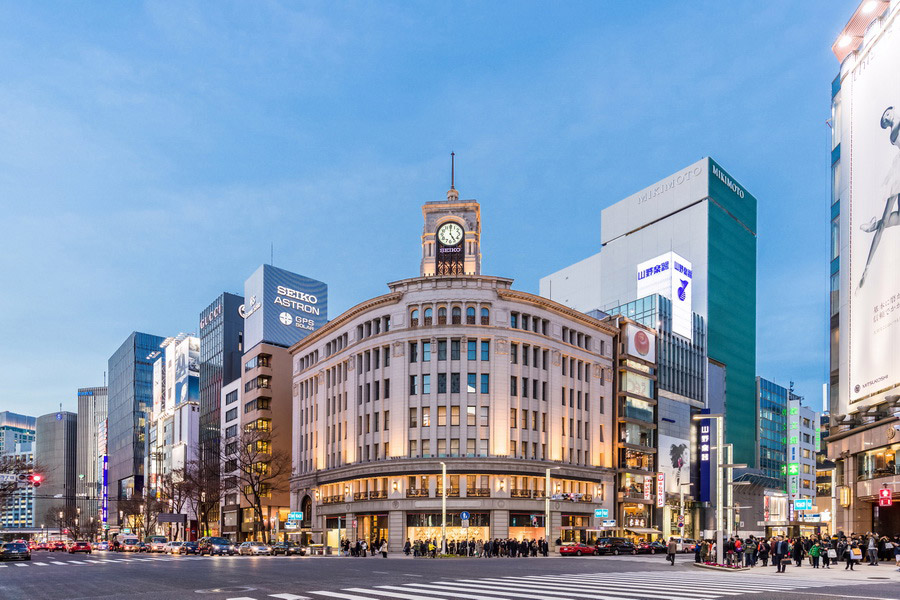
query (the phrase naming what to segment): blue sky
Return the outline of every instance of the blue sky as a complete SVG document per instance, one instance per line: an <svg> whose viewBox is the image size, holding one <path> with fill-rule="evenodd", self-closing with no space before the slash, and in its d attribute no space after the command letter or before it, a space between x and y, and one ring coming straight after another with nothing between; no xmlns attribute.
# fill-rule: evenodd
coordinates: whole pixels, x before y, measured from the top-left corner
<svg viewBox="0 0 900 600"><path fill-rule="evenodd" d="M537 293L538 278L599 250L600 209L706 155L712 156L759 199L758 372L819 402L826 371L830 83L839 69L830 46L857 5L851 0L706 2L233 2L4 3L0 16L0 205L2 209L0 323L0 408L37 415L75 406L76 388L101 384L108 357L133 329L166 336L197 329L198 312L222 291L241 292L244 279L275 250L275 264L329 283L330 317L387 289L384 283L418 274L421 203L443 198L449 184L448 153L457 152L457 188L482 203L484 272L516 278L516 288Z"/></svg>

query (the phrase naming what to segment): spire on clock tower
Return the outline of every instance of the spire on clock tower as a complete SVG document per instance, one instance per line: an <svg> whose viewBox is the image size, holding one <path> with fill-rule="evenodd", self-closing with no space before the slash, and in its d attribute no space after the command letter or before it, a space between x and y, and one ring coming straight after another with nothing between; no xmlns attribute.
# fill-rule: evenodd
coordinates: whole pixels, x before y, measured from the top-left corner
<svg viewBox="0 0 900 600"><path fill-rule="evenodd" d="M458 191L455 187L455 152L451 152L451 185L445 201L426 202L422 208L424 220L422 239L422 256L420 275L428 277L449 277L481 274L480 236L481 232L480 205L476 200L460 200Z"/></svg>

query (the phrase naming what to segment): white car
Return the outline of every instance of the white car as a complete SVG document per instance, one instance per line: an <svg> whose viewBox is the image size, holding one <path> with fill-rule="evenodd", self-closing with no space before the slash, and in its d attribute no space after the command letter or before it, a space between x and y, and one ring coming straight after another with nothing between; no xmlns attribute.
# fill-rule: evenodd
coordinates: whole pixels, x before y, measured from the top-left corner
<svg viewBox="0 0 900 600"><path fill-rule="evenodd" d="M243 555L271 555L271 549L268 545L261 542L243 542L238 549L238 554Z"/></svg>
<svg viewBox="0 0 900 600"><path fill-rule="evenodd" d="M154 536L150 538L148 546L148 552L158 552L165 553L167 547L168 541L165 537L161 536Z"/></svg>
<svg viewBox="0 0 900 600"><path fill-rule="evenodd" d="M166 544L164 549L164 553L169 554L180 554L180 549L184 542L177 541L173 541Z"/></svg>

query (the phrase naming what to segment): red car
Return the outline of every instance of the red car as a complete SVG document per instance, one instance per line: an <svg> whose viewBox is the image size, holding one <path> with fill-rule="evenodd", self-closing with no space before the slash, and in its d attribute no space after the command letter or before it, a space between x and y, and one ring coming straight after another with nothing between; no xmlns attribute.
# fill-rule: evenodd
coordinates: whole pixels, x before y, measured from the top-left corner
<svg viewBox="0 0 900 600"><path fill-rule="evenodd" d="M572 555L576 556L589 555L596 555L597 553L595 547L580 543L573 543L560 546L559 551L561 555Z"/></svg>
<svg viewBox="0 0 900 600"><path fill-rule="evenodd" d="M57 541L53 542L50 548L51 551L67 551L67 544L63 541Z"/></svg>
<svg viewBox="0 0 900 600"><path fill-rule="evenodd" d="M91 545L85 541L77 541L72 543L68 550L69 553L72 554L78 552L85 552L91 555L92 551Z"/></svg>

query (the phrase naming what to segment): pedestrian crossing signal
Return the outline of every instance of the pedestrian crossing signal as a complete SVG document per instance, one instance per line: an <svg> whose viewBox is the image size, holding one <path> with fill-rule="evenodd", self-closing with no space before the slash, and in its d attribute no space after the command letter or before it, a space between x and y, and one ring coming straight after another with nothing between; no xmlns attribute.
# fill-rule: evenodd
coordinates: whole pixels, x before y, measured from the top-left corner
<svg viewBox="0 0 900 600"><path fill-rule="evenodd" d="M893 501L892 498L892 492L889 488L884 488L879 491L879 507L887 507L892 506Z"/></svg>

